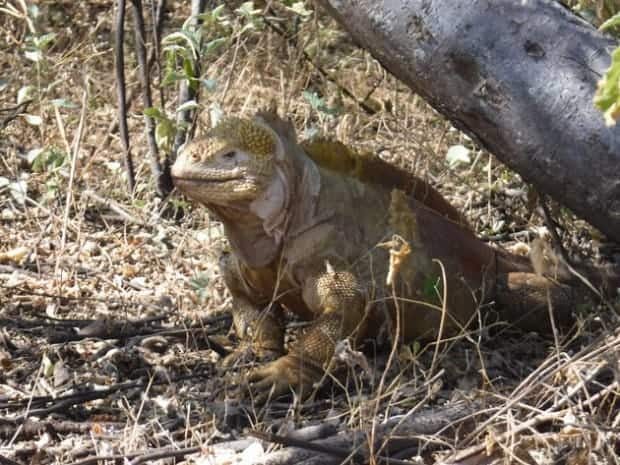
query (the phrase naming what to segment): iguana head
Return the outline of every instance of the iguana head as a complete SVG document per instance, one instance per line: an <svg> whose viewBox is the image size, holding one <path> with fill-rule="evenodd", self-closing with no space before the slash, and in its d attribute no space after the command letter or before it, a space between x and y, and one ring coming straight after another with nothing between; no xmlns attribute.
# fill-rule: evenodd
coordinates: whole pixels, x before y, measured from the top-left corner
<svg viewBox="0 0 620 465"><path fill-rule="evenodd" d="M183 148L172 168L171 172L175 185L184 193L191 198L207 205L230 206L240 203L253 201L260 197L272 183L276 172L275 161L279 149L279 141L275 132L267 126L254 120L231 117L223 120L203 137L194 140Z"/></svg>

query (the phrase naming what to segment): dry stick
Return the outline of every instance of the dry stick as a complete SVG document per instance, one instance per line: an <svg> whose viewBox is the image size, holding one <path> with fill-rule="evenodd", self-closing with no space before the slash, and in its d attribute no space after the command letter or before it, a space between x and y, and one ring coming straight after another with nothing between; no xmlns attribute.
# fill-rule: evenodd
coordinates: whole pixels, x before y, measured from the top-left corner
<svg viewBox="0 0 620 465"><path fill-rule="evenodd" d="M153 47L150 52L147 66L150 70L153 55L158 58L155 61L159 84L158 88L159 88L160 105L163 109L165 106L165 97L162 82L162 72L160 46L163 27L163 13L165 10L166 4L166 0L159 0L156 6L154 0L151 3L151 9L152 23L154 24L153 31Z"/></svg>
<svg viewBox="0 0 620 465"><path fill-rule="evenodd" d="M275 443L290 447L295 447L335 456L343 458L348 456L351 451L347 449L328 446L305 440L295 438L288 436L277 435L271 433L252 430L246 434L264 441Z"/></svg>
<svg viewBox="0 0 620 465"><path fill-rule="evenodd" d="M0 122L0 129L5 127L21 113L27 109L27 106L34 100L26 100L13 107L4 108L0 109L0 113L8 113L8 116L4 117Z"/></svg>
<svg viewBox="0 0 620 465"><path fill-rule="evenodd" d="M18 435L17 439L24 440L37 439L42 433L49 432L56 434L82 434L90 432L94 426L101 427L116 426L122 429L125 425L125 422L109 422L79 421L81 422L52 420L46 421L38 421L26 420L22 426L22 428ZM0 424L0 440L9 432L13 435L11 429L15 426L12 422L4 425Z"/></svg>
<svg viewBox="0 0 620 465"><path fill-rule="evenodd" d="M547 358L540 367L523 380L520 384L508 397L506 404L498 408L495 416L488 419L484 422L477 426L475 430L467 435L464 439L460 441L461 445L469 442L483 431L493 422L494 418L502 414L517 404L538 385L545 379L552 377L561 370L578 361L586 361L598 356L602 353L609 350L614 349L620 344L620 337L616 336L616 338L593 350L591 348L593 344L584 348L567 361L561 364L546 365L553 363L556 358ZM558 403L552 408L557 409L562 403ZM600 336L598 340L604 340L604 336ZM568 393L572 395L575 393Z"/></svg>
<svg viewBox="0 0 620 465"><path fill-rule="evenodd" d="M124 67L124 34L125 12L125 0L118 0L116 20L115 23L115 65L117 96L119 133L124 154L124 161L128 184L130 193L133 193L135 186L135 171L131 152L128 132L127 119L126 85Z"/></svg>
<svg viewBox="0 0 620 465"><path fill-rule="evenodd" d="M441 269L442 273L443 287L442 304L442 308L439 328L437 336L435 343L435 347L431 364L430 373L431 377L435 370L438 357L440 344L443 338L443 334L445 325L445 321L447 313L447 279L445 269L443 264L439 259L434 259L431 261L438 263ZM431 388L429 385L429 390Z"/></svg>
<svg viewBox="0 0 620 465"><path fill-rule="evenodd" d="M148 67L145 40L146 35L141 0L131 0L134 24L135 44L136 53L138 60L140 81L142 86L143 104L144 108L149 108L153 106L152 102L149 71ZM145 130L148 145L151 173L155 180L156 190L157 194L161 197L166 197L173 189L169 166L166 161L162 167L159 158L158 149L155 137L155 125L152 117L144 114Z"/></svg>
<svg viewBox="0 0 620 465"><path fill-rule="evenodd" d="M64 215L60 249L56 263L55 272L57 272L60 262L60 258L63 256L66 243L66 238L69 220L69 214L71 209L73 198L73 184L77 167L77 158L81 147L81 143L83 135L87 106L87 99L88 93L85 88L82 98L82 109L77 131L74 137L72 160L71 161L71 167L67 189L66 202ZM63 138L64 136L64 130L62 130ZM62 124L60 126L62 129Z"/></svg>
<svg viewBox="0 0 620 465"><path fill-rule="evenodd" d="M544 412L522 423L516 428L505 432L495 437L493 442L499 443L527 429L532 429L536 426L546 422L562 418L567 414L571 413L571 407L565 409L551 412ZM484 442L470 447L455 454L445 462L440 463L444 464L460 463L472 455L479 453L487 449L488 445ZM591 405L605 395L617 388L620 384L617 380L609 385L581 404L582 407Z"/></svg>
<svg viewBox="0 0 620 465"><path fill-rule="evenodd" d="M192 113L188 108L177 113L176 128L176 132L172 151L172 155L176 156L178 149L187 141L188 135L188 128L192 120ZM180 106L189 101L198 98L197 92L189 85L188 81L184 79L179 82L179 96L178 105ZM191 25L193 29L199 28L202 23L198 16L205 12L206 4L206 0L192 0L191 5L191 14L192 18ZM194 75L200 75L200 66L199 57L194 57L193 63L194 67ZM199 49L203 46L200 42Z"/></svg>
<svg viewBox="0 0 620 465"><path fill-rule="evenodd" d="M25 399L16 399L0 403L0 409L13 409L41 405L45 405L51 402L65 402L73 404L77 404L97 399L103 398L118 391L136 388L144 388L148 383L143 380L132 381L113 384L104 389L92 389L56 397L48 396L32 396ZM177 376L164 380L156 380L152 384L157 386L170 384L172 383L212 376L211 372L200 372L190 374ZM47 412L41 407L37 413L31 413L22 419L41 413L49 413L56 410L51 410Z"/></svg>
<svg viewBox="0 0 620 465"><path fill-rule="evenodd" d="M143 452L135 452L131 453L110 455L92 456L76 462L73 462L69 465L96 465L101 462L106 461L110 461L127 463L131 459L136 459L128 463L135 464L142 463L148 460L155 460L168 457L177 458L183 457L190 454L196 453L201 451L201 447L198 446L181 449L167 449L154 452L145 453Z"/></svg>
<svg viewBox="0 0 620 465"><path fill-rule="evenodd" d="M376 114L378 112L359 99L347 88L341 84L310 57L308 53L304 50L302 50L303 57L322 77L333 84L346 96L352 100L366 113L371 116ZM268 19L265 14L263 21L294 48L297 48L297 44L294 38L290 36ZM274 18L276 15L274 11L270 8L267 9Z"/></svg>
<svg viewBox="0 0 620 465"><path fill-rule="evenodd" d="M377 390L377 397L374 409L374 415L375 421L373 421L370 434L370 443L369 458L372 464L375 462L374 453L376 426L377 424L376 419L378 415L380 400L389 368L390 368L396 355L401 327L401 315L400 306L396 294L396 277L401 266L396 264L396 258L399 254L406 255L411 252L410 246L404 239L399 236L393 236L390 247L390 268L387 277L387 283L391 288L391 293L395 308L396 314L396 327L394 331L394 338L391 350ZM399 249L395 248L400 245Z"/></svg>
<svg viewBox="0 0 620 465"><path fill-rule="evenodd" d="M2 455L0 455L0 464L3 465L24 465L20 463L12 460Z"/></svg>
<svg viewBox="0 0 620 465"><path fill-rule="evenodd" d="M147 226L147 223L139 219L132 215L119 204L113 200L104 198L100 196L91 190L86 190L83 194L84 197L92 199L106 208L111 210L117 214L127 222L141 226Z"/></svg>
<svg viewBox="0 0 620 465"><path fill-rule="evenodd" d="M123 461L127 459L135 459L129 463L136 465L148 461L157 460L163 458L178 458L203 451L202 452L208 454L210 448L214 448L231 449L236 452L244 450L248 447L249 442L241 440L234 440L208 445L183 448L163 448L146 451L132 452L123 454L104 456L92 456L87 458L70 464L71 465L95 465L100 462L105 461Z"/></svg>
<svg viewBox="0 0 620 465"><path fill-rule="evenodd" d="M560 251L562 257L567 264L569 263L568 254L564 248L556 229L546 202L544 194L540 194L540 202L544 211L545 221L550 232ZM551 326L558 363L561 363L559 335L555 322L550 287L546 286L546 295L548 306L549 321Z"/></svg>
<svg viewBox="0 0 620 465"><path fill-rule="evenodd" d="M557 232L556 223L553 219L546 200L546 196L540 192L539 196L539 200L544 214L544 220L551 235L556 245L559 250L562 257L567 264L569 264L570 260L567 252L563 245L561 240Z"/></svg>
<svg viewBox="0 0 620 465"><path fill-rule="evenodd" d="M112 120L109 124L104 134L102 142L92 148L89 156L89 160L85 168L89 167L91 162L100 151L108 147L113 134L119 130L120 124L120 118L117 120ZM137 86L130 88L125 100L125 109L130 107L139 89ZM154 48L150 50L148 60L148 67L150 68L155 61L156 57L155 54L155 50ZM163 23L163 12L158 10L157 23ZM123 87L124 85L124 79L123 81ZM124 93L124 86L123 91Z"/></svg>
<svg viewBox="0 0 620 465"><path fill-rule="evenodd" d="M571 274L578 278L582 283L600 299L611 312L615 314L617 311L615 308L595 286L584 276L573 267L571 262L558 234L555 225L556 223L553 219L543 194L540 194L540 201L544 214L545 221L554 241L559 249L565 265Z"/></svg>
<svg viewBox="0 0 620 465"><path fill-rule="evenodd" d="M284 436L258 431L249 431L248 435L252 436L264 441L280 444L285 446L298 448L325 454L342 459L352 460L354 462L358 461L363 463L365 459L354 451L344 448L331 446L313 442L298 439L288 436ZM397 465L412 465L413 462L400 460L378 455L376 457L379 462L385 462Z"/></svg>

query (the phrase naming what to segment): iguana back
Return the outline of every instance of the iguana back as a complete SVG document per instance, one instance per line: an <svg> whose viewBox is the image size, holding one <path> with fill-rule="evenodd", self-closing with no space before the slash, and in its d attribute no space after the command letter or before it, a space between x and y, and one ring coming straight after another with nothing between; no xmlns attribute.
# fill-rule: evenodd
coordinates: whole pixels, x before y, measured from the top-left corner
<svg viewBox="0 0 620 465"><path fill-rule="evenodd" d="M467 220L432 186L407 170L389 163L373 153L354 151L340 141L319 138L302 142L301 146L309 157L321 167L337 172L342 175L351 176L366 184L373 184L401 190L433 210L463 226L469 227Z"/></svg>

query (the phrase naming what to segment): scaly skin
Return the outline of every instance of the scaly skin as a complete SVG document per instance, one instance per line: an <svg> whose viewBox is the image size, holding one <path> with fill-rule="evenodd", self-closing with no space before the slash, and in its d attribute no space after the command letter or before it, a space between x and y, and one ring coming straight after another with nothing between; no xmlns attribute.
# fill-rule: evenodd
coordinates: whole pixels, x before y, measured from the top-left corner
<svg viewBox="0 0 620 465"><path fill-rule="evenodd" d="M187 196L205 205L222 220L233 253L221 259L222 273L233 297L234 326L240 336L259 354L279 357L250 373L249 379L260 402L271 394L278 396L293 388L305 396L322 376L339 339L372 336L383 321L395 322L395 311L400 310L400 338L435 339L440 327L444 337L456 334L476 318L480 304L496 300L499 317L539 331L548 326L548 296L559 320L567 320L575 304L583 300L584 293L534 273L528 261L491 247L475 237L452 207L435 190L431 196L419 195L431 187L420 181L420 188L406 189L413 177L382 167L375 172L387 173L396 188L391 188L384 179L372 179L374 158L360 167L350 160L343 163L324 161L315 154L311 159L296 141L293 127L272 114L264 113L251 120L232 118L224 121L204 137L191 142L183 151L171 169L176 186ZM282 319L279 305L313 322L288 353L284 352ZM392 284L385 285L390 267L390 250L382 245L395 238L405 241L412 252L403 258ZM442 303L447 312L442 322ZM484 309L483 319L491 317ZM226 363L235 361L235 354Z"/></svg>

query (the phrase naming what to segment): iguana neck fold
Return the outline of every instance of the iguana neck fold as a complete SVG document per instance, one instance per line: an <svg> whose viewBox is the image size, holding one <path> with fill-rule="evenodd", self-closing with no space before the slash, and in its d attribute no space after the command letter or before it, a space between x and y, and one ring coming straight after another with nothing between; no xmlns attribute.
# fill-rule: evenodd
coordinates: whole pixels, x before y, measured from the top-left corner
<svg viewBox="0 0 620 465"><path fill-rule="evenodd" d="M255 267L265 266L273 262L278 256L289 231L295 231L310 228L316 217L316 207L321 185L321 179L319 170L315 163L309 159L295 141L289 140L285 134L276 133L285 153L277 157L275 171L268 187L254 200L248 204L240 205L236 208L230 208L208 205L220 218L224 225L233 250L247 265Z"/></svg>

